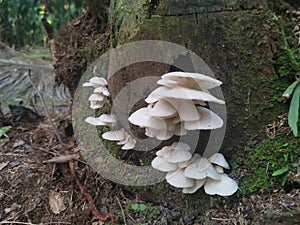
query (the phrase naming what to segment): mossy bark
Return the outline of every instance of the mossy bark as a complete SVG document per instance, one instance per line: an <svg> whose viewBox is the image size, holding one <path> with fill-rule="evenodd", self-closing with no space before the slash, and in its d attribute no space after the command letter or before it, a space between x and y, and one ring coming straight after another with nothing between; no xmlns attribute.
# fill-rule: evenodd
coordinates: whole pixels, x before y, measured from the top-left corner
<svg viewBox="0 0 300 225"><path fill-rule="evenodd" d="M277 76L273 63L274 49L281 45L280 28L268 6L267 1L241 0L227 1L223 0L207 1L197 1L193 0L185 1L163 0L157 1L139 0L141 1L112 0L110 21L113 26L112 45L116 46L138 40L162 40L182 45L194 52L205 61L215 74L215 76L223 82L222 89L226 101L227 111L227 129L223 149L229 151L243 145L247 141L257 135L263 135L264 126L275 120L277 116L286 111L286 105L280 103L281 90L286 84Z"/></svg>

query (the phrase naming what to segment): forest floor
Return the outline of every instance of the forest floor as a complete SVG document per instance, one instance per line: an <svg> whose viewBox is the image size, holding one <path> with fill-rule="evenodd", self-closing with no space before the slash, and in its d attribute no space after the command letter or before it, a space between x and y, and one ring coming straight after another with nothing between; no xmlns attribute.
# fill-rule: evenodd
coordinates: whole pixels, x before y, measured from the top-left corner
<svg viewBox="0 0 300 225"><path fill-rule="evenodd" d="M11 113L1 115L1 125L11 125L12 127L0 140L0 224L111 224L157 224L271 224L300 224L300 190L292 188L288 191L281 188L271 190L267 192L255 193L246 195L239 192L233 196L224 198L223 197L207 196L201 191L189 196L183 195L180 190L171 187L166 182L148 187L129 187L116 184L103 178L88 165L81 157L72 132L70 107L67 103L53 107L49 106L53 123L57 130L63 142L63 147L58 140L55 131L47 118L37 124L33 124L26 121L13 122ZM239 180L243 174L230 174Z"/></svg>

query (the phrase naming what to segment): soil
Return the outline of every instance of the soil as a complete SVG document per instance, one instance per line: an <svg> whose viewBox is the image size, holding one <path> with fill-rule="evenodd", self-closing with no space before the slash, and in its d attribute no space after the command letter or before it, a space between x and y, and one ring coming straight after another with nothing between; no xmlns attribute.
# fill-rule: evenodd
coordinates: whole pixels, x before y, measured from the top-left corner
<svg viewBox="0 0 300 225"><path fill-rule="evenodd" d="M114 223L119 224L271 224L300 224L300 191L294 186L284 189L280 188L271 190L268 192L245 195L239 192L233 196L227 198L206 195L201 191L189 196L183 195L180 190L173 188L164 182L155 186L143 187L131 187L119 185L103 178L92 169L81 157L73 137L70 114L68 104L56 108L51 114L52 120L63 142L63 146L58 140L55 132L48 119L36 124L17 122L13 122L9 113L1 117L2 125L13 125L6 136L0 139L1 152L0 157L0 224L110 224ZM229 174L239 181L244 174L249 172L246 167L241 166L239 174ZM134 207L134 205L147 206L144 210Z"/></svg>

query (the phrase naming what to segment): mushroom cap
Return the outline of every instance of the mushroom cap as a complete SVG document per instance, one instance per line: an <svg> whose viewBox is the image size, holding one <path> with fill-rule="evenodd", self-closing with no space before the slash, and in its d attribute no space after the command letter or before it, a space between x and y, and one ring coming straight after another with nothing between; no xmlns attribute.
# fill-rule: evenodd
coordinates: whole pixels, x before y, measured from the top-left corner
<svg viewBox="0 0 300 225"><path fill-rule="evenodd" d="M202 107L198 107L197 109L198 111L201 116L199 120L191 121L184 121L184 128L188 130L195 130L200 129L204 130L215 129L219 128L223 126L223 120L216 114L210 110L206 108Z"/></svg>
<svg viewBox="0 0 300 225"><path fill-rule="evenodd" d="M102 122L107 123L115 123L117 122L115 114L102 114L99 118Z"/></svg>
<svg viewBox="0 0 300 225"><path fill-rule="evenodd" d="M179 168L185 168L197 160L201 158L200 154L196 153L192 156L192 158L186 161L180 162L177 164Z"/></svg>
<svg viewBox="0 0 300 225"><path fill-rule="evenodd" d="M175 142L170 146L166 146L156 152L156 155L163 158L166 161L172 163L177 163L189 160L192 156L193 155L189 152L190 148L191 147L186 144L181 142Z"/></svg>
<svg viewBox="0 0 300 225"><path fill-rule="evenodd" d="M187 150L176 149L172 149L170 154L169 157L164 157L163 155L163 158L167 161L171 163L177 163L182 162L188 160L192 157L192 154Z"/></svg>
<svg viewBox="0 0 300 225"><path fill-rule="evenodd" d="M195 82L196 82L200 89L205 90L217 87L221 85L223 83L222 82L206 75L205 75L198 73L194 73L182 72L176 71L178 72L172 72L162 75L162 79L171 80L169 81L174 81L188 87L193 85L194 86L195 85L190 83Z"/></svg>
<svg viewBox="0 0 300 225"><path fill-rule="evenodd" d="M167 140L169 139L174 135L173 132L171 132L166 129L160 129L162 130L158 130L160 131L155 135L156 139L161 140Z"/></svg>
<svg viewBox="0 0 300 225"><path fill-rule="evenodd" d="M106 132L102 134L102 138L106 140L115 141L120 141L124 139L125 138L124 131L120 130L112 130L107 132Z"/></svg>
<svg viewBox="0 0 300 225"><path fill-rule="evenodd" d="M158 79L157 84L172 88L178 86L179 86L178 82L172 80L164 79L163 78L159 80Z"/></svg>
<svg viewBox="0 0 300 225"><path fill-rule="evenodd" d="M172 104L171 104L167 101L163 99L159 99L153 106L148 107L148 112L146 113L150 116L155 117L159 117L166 118L174 116L176 114L176 110Z"/></svg>
<svg viewBox="0 0 300 225"><path fill-rule="evenodd" d="M93 109L98 109L103 107L104 103L104 101L91 101L90 104L90 108Z"/></svg>
<svg viewBox="0 0 300 225"><path fill-rule="evenodd" d="M170 90L170 88L163 86L161 87L159 87L152 91L149 95L145 100L148 104L154 103L158 101L160 98L161 100L161 93L162 93L166 91Z"/></svg>
<svg viewBox="0 0 300 225"><path fill-rule="evenodd" d="M163 156L170 153L171 147L169 146L164 146L164 147L156 152L156 155L159 156Z"/></svg>
<svg viewBox="0 0 300 225"><path fill-rule="evenodd" d="M204 189L206 193L210 195L214 195L216 194L222 196L229 196L235 193L238 189L238 184L226 174L220 174L221 178L220 180L216 180L208 179L207 180L204 186Z"/></svg>
<svg viewBox="0 0 300 225"><path fill-rule="evenodd" d="M230 169L229 165L224 156L222 156L224 155L220 153L216 153L214 154L210 157L209 158L208 160L213 164L219 165L220 166L226 169Z"/></svg>
<svg viewBox="0 0 300 225"><path fill-rule="evenodd" d="M96 93L91 95L90 95L88 99L90 101L104 101L104 96L100 94Z"/></svg>
<svg viewBox="0 0 300 225"><path fill-rule="evenodd" d="M151 163L152 167L159 170L163 172L167 172L175 170L178 168L176 164L175 163L171 163L165 160L163 157L158 156L154 158Z"/></svg>
<svg viewBox="0 0 300 225"><path fill-rule="evenodd" d="M128 142L120 148L123 150L125 150L134 149L135 145L133 142Z"/></svg>
<svg viewBox="0 0 300 225"><path fill-rule="evenodd" d="M171 103L176 110L179 116L180 120L187 121L191 121L200 119L200 115L193 101L188 99L181 99L167 98L166 100Z"/></svg>
<svg viewBox="0 0 300 225"><path fill-rule="evenodd" d="M129 142L130 142L130 138L133 138L123 129L120 130L122 131L124 135L124 139L123 139L118 142L117 141L117 145L123 145Z"/></svg>
<svg viewBox="0 0 300 225"><path fill-rule="evenodd" d="M152 94L151 92L152 97L156 97L159 99L163 97L181 99L200 100L204 101L213 102L221 104L225 104L226 103L222 100L218 99L212 95L206 92L192 89L187 88L179 86L162 92L157 93Z"/></svg>
<svg viewBox="0 0 300 225"><path fill-rule="evenodd" d="M147 127L149 125L149 121L151 118L152 117L147 115L148 110L145 106L144 108L141 108L131 114L129 118L128 117L129 122L135 125L137 125L141 127Z"/></svg>
<svg viewBox="0 0 300 225"><path fill-rule="evenodd" d="M89 81L90 83L97 84L102 86L106 86L108 84L106 80L107 79L105 79L101 77L92 77Z"/></svg>
<svg viewBox="0 0 300 225"><path fill-rule="evenodd" d="M91 117L87 117L85 120L85 122L86 122L92 125L99 126L103 126L104 124L104 126L108 125L101 120L100 119L100 118Z"/></svg>
<svg viewBox="0 0 300 225"><path fill-rule="evenodd" d="M108 84L106 80L104 78L100 77L93 77L88 81L90 82L86 82L82 85L85 87L91 86L95 88L103 86L106 86Z"/></svg>
<svg viewBox="0 0 300 225"><path fill-rule="evenodd" d="M194 179L188 178L184 175L184 170L182 169L176 169L178 170L168 172L166 176L166 179L168 183L175 187L182 188L192 187L194 184Z"/></svg>
<svg viewBox="0 0 300 225"><path fill-rule="evenodd" d="M107 88L105 87L99 87L95 88L93 92L96 93L100 93L104 95L105 96L109 97L110 95L110 94Z"/></svg>
<svg viewBox="0 0 300 225"><path fill-rule="evenodd" d="M192 194L194 193L205 184L206 180L207 179L200 179L196 180L194 185L191 187L183 188L182 192L185 194Z"/></svg>
<svg viewBox="0 0 300 225"><path fill-rule="evenodd" d="M169 146L173 149L178 150L189 151L191 148L189 145L183 142L173 142L171 146Z"/></svg>
<svg viewBox="0 0 300 225"><path fill-rule="evenodd" d="M198 159L194 162L186 167L184 173L186 177L197 179L204 179L207 177L218 180L221 179L220 174L216 171L212 165L208 160L208 159L201 157L203 158Z"/></svg>

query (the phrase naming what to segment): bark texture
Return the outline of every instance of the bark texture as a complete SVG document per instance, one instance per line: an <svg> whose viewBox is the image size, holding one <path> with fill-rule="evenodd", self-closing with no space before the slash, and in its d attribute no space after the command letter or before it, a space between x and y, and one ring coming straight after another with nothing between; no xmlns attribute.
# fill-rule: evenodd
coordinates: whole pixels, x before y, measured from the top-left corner
<svg viewBox="0 0 300 225"><path fill-rule="evenodd" d="M278 115L286 111L285 105L279 103L277 96L281 96L276 87L282 86L282 82L278 77L272 60L276 51L281 44L280 27L268 5L268 1L224 0L204 1L189 0L185 1L175 0L159 0L153 1L143 0L139 1L113 0L111 4L111 15L110 20L113 27L113 34L112 45L116 46L126 43L139 40L161 40L176 43L184 46L194 52L205 61L215 74L216 78L223 81L222 90L225 97L227 108L227 129L223 149L229 151L249 140L258 134L263 135L264 126L277 119ZM188 60L189 56L183 56L184 60ZM126 77L131 77L128 73L124 80L126 84ZM136 67L137 72L143 69Z"/></svg>

